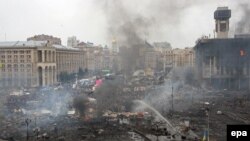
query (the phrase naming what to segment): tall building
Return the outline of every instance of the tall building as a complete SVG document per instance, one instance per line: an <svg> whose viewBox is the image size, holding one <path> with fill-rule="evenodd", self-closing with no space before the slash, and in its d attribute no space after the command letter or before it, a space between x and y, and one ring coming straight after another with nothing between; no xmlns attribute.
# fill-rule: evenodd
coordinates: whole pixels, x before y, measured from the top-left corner
<svg viewBox="0 0 250 141"><path fill-rule="evenodd" d="M250 55L248 55L250 51L250 39L248 35L244 36L245 35L238 35L233 38L226 38L204 39L200 39L195 47L197 76L200 81L212 87L220 89L233 89L235 90L250 89L250 65L249 61L250 59ZM223 25L215 25L219 27L217 32L225 32L217 35L220 37L226 37L228 29L227 27L229 22L228 20L229 14L229 9L225 9L225 14L218 15L224 17L225 17L225 21L221 23ZM222 9L218 8L217 11ZM223 30L220 28L223 27Z"/></svg>
<svg viewBox="0 0 250 141"><path fill-rule="evenodd" d="M82 50L75 48L59 45L53 45L54 48L56 48L56 56L57 74L59 75L65 72L66 72L69 74L73 74L78 73L79 69L85 70L87 66L86 65L86 59L85 61L86 52L83 50ZM59 80L58 76L57 79Z"/></svg>
<svg viewBox="0 0 250 141"><path fill-rule="evenodd" d="M54 84L59 80L58 75L63 72L73 73L77 72L80 67L84 69L85 65L84 59L84 51L78 49L67 47L60 45L56 44L52 44L48 41L35 41L29 40L31 41L2 42L0 44L0 86L7 87L33 87L50 85Z"/></svg>
<svg viewBox="0 0 250 141"><path fill-rule="evenodd" d="M172 68L172 58L171 54L172 50L171 44L167 42L155 42L153 43L154 49L157 53L158 59L158 67L157 65L158 70L161 70L165 72L169 72Z"/></svg>
<svg viewBox="0 0 250 141"><path fill-rule="evenodd" d="M67 44L67 46L71 47L75 47L79 44L79 40L77 40L76 36L71 36L73 37L68 37Z"/></svg>
<svg viewBox="0 0 250 141"><path fill-rule="evenodd" d="M51 46L47 41L24 41L22 42L18 41L16 42L1 42L0 45L1 67L0 74L0 86L7 87L12 87L21 86L19 87L32 86L47 85L52 84L56 82L56 49Z"/></svg>
<svg viewBox="0 0 250 141"><path fill-rule="evenodd" d="M214 13L215 24L216 28L215 26L215 30L217 37L218 38L228 38L229 26L229 20L231 16L231 10L226 7L218 7L216 11Z"/></svg>
<svg viewBox="0 0 250 141"><path fill-rule="evenodd" d="M173 67L193 67L194 65L194 60L195 60L193 48L186 48L182 49L176 48L177 49L173 49L171 52L172 59L172 63Z"/></svg>
<svg viewBox="0 0 250 141"><path fill-rule="evenodd" d="M78 44L75 48L77 48L84 51L85 53L86 51L85 59L86 63L86 67L89 72L97 72L102 70L103 68L103 47L99 46L96 46L92 43L88 43L88 42L86 43L82 42Z"/></svg>

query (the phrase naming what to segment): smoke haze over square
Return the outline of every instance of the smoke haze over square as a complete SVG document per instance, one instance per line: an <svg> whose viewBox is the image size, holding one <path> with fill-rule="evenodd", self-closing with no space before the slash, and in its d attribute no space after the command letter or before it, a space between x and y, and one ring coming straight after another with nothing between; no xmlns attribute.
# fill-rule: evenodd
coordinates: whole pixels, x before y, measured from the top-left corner
<svg viewBox="0 0 250 141"><path fill-rule="evenodd" d="M241 19L247 11L249 1L245 0L238 1L232 0L211 0L207 1L195 0L191 0L187 1L183 0L157 0L153 1L147 0L138 1L128 0L124 1L118 0L119 1L107 0L103 1L89 0L24 0L0 0L0 41L9 40L9 41L24 40L28 37L39 34L47 34L62 38L63 44L66 44L67 37L74 35L79 39L83 41L89 41L95 43L95 44L110 45L112 40L119 33L112 33L111 29L118 26L122 23L138 17L143 19L145 26L138 29L141 38L150 42L159 41L167 41L171 43L173 47L183 48L189 46L194 46L196 40L203 35L209 36L209 34L213 37L214 24L213 13L218 6L227 6L232 10L231 27L230 29L231 37L237 28L237 24L246 25ZM124 13L127 17L118 17ZM244 8L241 6L245 4Z"/></svg>

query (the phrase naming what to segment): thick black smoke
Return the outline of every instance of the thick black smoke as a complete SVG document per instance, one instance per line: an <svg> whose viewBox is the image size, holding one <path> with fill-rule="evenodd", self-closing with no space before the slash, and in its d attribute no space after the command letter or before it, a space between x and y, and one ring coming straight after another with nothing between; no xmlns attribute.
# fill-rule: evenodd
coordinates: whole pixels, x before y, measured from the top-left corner
<svg viewBox="0 0 250 141"><path fill-rule="evenodd" d="M116 111L117 112L122 104L121 103L122 101L121 96L121 91L123 86L122 81L121 81L117 79L113 80L105 80L101 86L95 91L94 96L96 98L97 102L97 114L99 115L108 110L112 111Z"/></svg>
<svg viewBox="0 0 250 141"><path fill-rule="evenodd" d="M73 107L75 108L76 112L80 114L82 116L86 115L85 114L86 109L86 105L88 102L88 100L86 96L82 95L80 96L78 96L73 99Z"/></svg>
<svg viewBox="0 0 250 141"><path fill-rule="evenodd" d="M141 60L140 55L140 48L146 45L146 40L150 38L150 36L155 35L161 37L162 33L162 29L168 27L168 25L173 24L177 26L181 21L181 16L186 8L190 6L195 3L190 2L177 0L178 1L162 0L156 0L152 1L146 0L143 3L136 1L110 0L106 0L105 2L101 3L101 7L103 10L106 16L108 24L108 36L109 40L114 38L117 42L119 47L121 47L120 50L121 63L123 71L128 74L138 69L143 69L143 64L140 63ZM136 5L139 5L138 10L136 6Z"/></svg>

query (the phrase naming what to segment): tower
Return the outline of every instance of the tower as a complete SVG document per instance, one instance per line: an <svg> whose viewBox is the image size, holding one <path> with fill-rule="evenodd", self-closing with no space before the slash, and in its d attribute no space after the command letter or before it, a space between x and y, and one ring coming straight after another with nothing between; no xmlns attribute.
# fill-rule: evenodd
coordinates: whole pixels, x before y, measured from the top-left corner
<svg viewBox="0 0 250 141"><path fill-rule="evenodd" d="M229 26L229 20L231 16L231 10L226 7L218 7L216 11L214 12L215 26L215 31L217 36L215 37L220 38L228 38Z"/></svg>

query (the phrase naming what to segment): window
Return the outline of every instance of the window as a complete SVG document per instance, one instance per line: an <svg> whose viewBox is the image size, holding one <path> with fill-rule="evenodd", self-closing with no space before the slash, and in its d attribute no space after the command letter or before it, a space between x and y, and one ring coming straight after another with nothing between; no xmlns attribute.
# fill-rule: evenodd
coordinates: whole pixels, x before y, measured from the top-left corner
<svg viewBox="0 0 250 141"><path fill-rule="evenodd" d="M20 54L24 54L24 51L20 51Z"/></svg>
<svg viewBox="0 0 250 141"><path fill-rule="evenodd" d="M17 57L18 59L18 55L14 55L15 60Z"/></svg>
<svg viewBox="0 0 250 141"><path fill-rule="evenodd" d="M20 58L24 58L24 55L21 55Z"/></svg>
<svg viewBox="0 0 250 141"><path fill-rule="evenodd" d="M0 57L4 59L6 57L3 55Z"/></svg>
<svg viewBox="0 0 250 141"><path fill-rule="evenodd" d="M32 52L28 50L28 51L25 52L28 54L30 54Z"/></svg>
<svg viewBox="0 0 250 141"><path fill-rule="evenodd" d="M1 63L5 63L5 60L1 60Z"/></svg>
<svg viewBox="0 0 250 141"><path fill-rule="evenodd" d="M227 26L226 23L221 23L220 26L220 30L221 32L225 32L227 30Z"/></svg>
<svg viewBox="0 0 250 141"><path fill-rule="evenodd" d="M21 63L24 63L24 60L20 60Z"/></svg>
<svg viewBox="0 0 250 141"><path fill-rule="evenodd" d="M8 58L11 58L13 56L9 55L8 54Z"/></svg>
<svg viewBox="0 0 250 141"><path fill-rule="evenodd" d="M19 51L14 51L14 54L17 54L18 52Z"/></svg>
<svg viewBox="0 0 250 141"><path fill-rule="evenodd" d="M9 60L6 62L10 63L13 61Z"/></svg>

